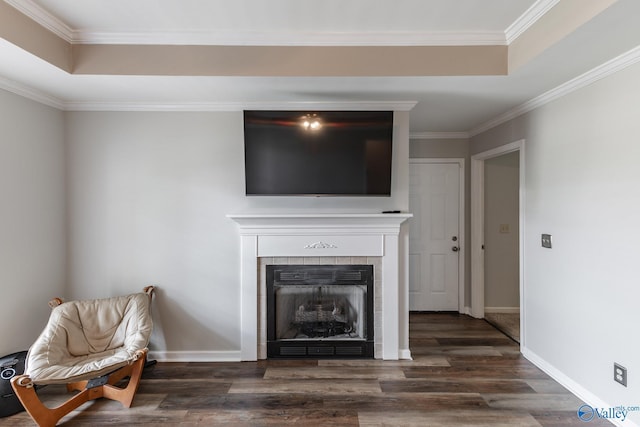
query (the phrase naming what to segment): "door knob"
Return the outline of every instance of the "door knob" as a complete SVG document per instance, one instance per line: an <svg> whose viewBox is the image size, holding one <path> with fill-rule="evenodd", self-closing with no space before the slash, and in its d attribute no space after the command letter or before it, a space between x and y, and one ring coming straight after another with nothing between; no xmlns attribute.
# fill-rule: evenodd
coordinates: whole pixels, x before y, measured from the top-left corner
<svg viewBox="0 0 640 427"><path fill-rule="evenodd" d="M456 246L454 246L453 248L452 246L452 251L457 252L461 249L460 248Z"/></svg>

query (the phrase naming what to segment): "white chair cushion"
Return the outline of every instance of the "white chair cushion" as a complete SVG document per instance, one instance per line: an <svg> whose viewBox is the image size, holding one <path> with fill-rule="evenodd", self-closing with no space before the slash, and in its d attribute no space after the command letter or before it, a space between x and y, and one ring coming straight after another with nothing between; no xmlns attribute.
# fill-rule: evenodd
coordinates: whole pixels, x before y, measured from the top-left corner
<svg viewBox="0 0 640 427"><path fill-rule="evenodd" d="M53 309L48 323L45 329L29 351L25 372L35 384L44 384L65 383L89 379L104 375L130 363L138 357L137 352L147 347L152 329L152 322L150 314L150 297L145 292L132 295L102 299L66 302Z"/></svg>

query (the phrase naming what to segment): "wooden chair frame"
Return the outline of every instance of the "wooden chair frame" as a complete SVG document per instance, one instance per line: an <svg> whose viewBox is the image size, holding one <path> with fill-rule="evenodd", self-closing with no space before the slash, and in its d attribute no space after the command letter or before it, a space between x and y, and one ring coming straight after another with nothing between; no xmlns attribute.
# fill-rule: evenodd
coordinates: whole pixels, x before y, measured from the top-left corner
<svg viewBox="0 0 640 427"><path fill-rule="evenodd" d="M91 388L87 388L88 380L66 384L67 391L80 391L61 405L54 408L50 408L44 405L38 396L28 376L22 375L12 378L11 382L16 395L26 410L39 427L54 427L60 419L86 402L104 397L108 399L118 401L126 408L131 407L133 399L138 388L146 360L147 350L143 350L141 356L134 362L117 370L109 375L106 384ZM124 389L115 385L127 376L131 377Z"/></svg>

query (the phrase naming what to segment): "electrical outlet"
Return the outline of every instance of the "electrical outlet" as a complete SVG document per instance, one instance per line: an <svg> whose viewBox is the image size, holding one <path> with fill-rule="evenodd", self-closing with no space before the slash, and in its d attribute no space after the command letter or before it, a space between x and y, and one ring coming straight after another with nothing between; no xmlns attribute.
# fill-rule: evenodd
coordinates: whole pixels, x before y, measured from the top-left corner
<svg viewBox="0 0 640 427"><path fill-rule="evenodd" d="M627 369L617 363L614 363L614 381L615 381L621 384L626 387L627 385Z"/></svg>
<svg viewBox="0 0 640 427"><path fill-rule="evenodd" d="M501 233L510 233L510 225L508 224L500 224L499 231Z"/></svg>
<svg viewBox="0 0 640 427"><path fill-rule="evenodd" d="M552 236L549 234L542 234L541 237L541 245L542 247L551 249L552 247Z"/></svg>

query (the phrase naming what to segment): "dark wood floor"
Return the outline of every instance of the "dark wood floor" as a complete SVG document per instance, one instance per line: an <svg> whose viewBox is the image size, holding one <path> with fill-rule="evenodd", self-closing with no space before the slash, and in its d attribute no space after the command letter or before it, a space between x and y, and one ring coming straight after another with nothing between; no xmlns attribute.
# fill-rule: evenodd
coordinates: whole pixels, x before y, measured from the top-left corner
<svg viewBox="0 0 640 427"><path fill-rule="evenodd" d="M297 424L311 426L585 426L576 415L582 402L521 356L515 343L486 322L455 314L411 314L410 335L413 361L341 360L269 361L234 363L159 363L146 371L132 408L124 410L119 403L102 400L89 403L63 419L63 426L130 426L134 425L173 426L284 426ZM28 426L33 424L25 412L0 420L0 426ZM41 390L42 397L52 404L60 400L63 389L50 386ZM588 423L590 427L609 424L596 419Z"/></svg>

